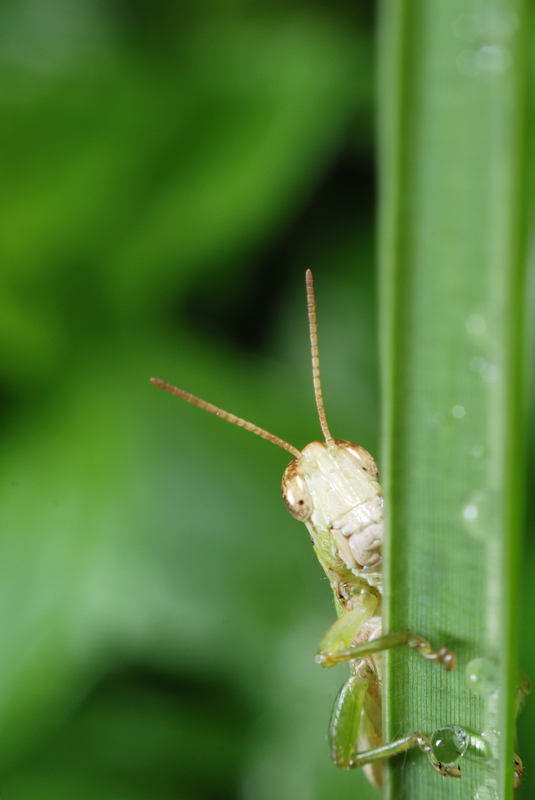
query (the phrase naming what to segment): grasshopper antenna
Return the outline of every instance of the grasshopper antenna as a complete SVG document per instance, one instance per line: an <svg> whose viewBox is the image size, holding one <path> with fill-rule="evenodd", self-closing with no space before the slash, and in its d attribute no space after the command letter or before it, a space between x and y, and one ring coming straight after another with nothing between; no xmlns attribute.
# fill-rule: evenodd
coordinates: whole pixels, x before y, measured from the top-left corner
<svg viewBox="0 0 535 800"><path fill-rule="evenodd" d="M247 421L221 409L181 389L156 378L151 378L150 381L155 385L176 396L229 422L245 429L275 444L291 453L297 458L301 455L300 451L285 441L265 430Z"/></svg>
<svg viewBox="0 0 535 800"><path fill-rule="evenodd" d="M315 398L321 427L327 446L330 448L334 446L334 441L331 435L327 424L322 395L320 375L320 369L317 328L315 298L312 273L310 269L306 271L307 300L311 346L312 360L312 372Z"/></svg>

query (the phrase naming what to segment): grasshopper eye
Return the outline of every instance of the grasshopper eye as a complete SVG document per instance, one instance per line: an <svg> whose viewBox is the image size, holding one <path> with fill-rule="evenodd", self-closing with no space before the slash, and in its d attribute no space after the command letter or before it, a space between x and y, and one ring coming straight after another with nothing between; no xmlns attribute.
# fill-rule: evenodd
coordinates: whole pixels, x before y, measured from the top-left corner
<svg viewBox="0 0 535 800"><path fill-rule="evenodd" d="M361 446L345 440L336 440L336 445L340 448L345 449L357 462L362 469L373 479L378 480L379 476L379 473L377 465L371 454Z"/></svg>
<svg viewBox="0 0 535 800"><path fill-rule="evenodd" d="M312 512L313 507L312 500L302 473L298 459L288 465L283 475L282 484L282 495L286 506L291 514L298 520L303 522L307 520Z"/></svg>

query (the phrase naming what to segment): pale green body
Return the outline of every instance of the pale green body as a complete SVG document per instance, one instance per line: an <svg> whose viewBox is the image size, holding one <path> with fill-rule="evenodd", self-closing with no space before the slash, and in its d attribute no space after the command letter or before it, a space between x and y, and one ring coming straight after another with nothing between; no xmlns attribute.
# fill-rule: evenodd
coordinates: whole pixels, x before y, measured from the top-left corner
<svg viewBox="0 0 535 800"><path fill-rule="evenodd" d="M379 638L382 632L381 617L381 550L383 531L382 493L378 480L367 473L346 448L328 449L324 443L312 443L303 450L301 458L304 477L313 502L313 510L307 524L316 554L332 586L339 623L330 630L319 650L330 649L338 643L341 648ZM381 674L380 654L350 661L352 676L344 687L333 712L330 729L331 757L339 766L347 767L354 750L363 751L379 747L382 741ZM348 748L346 740L345 721L342 717L343 708L356 703L361 704L360 721L352 719ZM381 782L381 762L363 766L370 781L378 787ZM360 560L375 562L366 567L355 559L360 552L364 557Z"/></svg>

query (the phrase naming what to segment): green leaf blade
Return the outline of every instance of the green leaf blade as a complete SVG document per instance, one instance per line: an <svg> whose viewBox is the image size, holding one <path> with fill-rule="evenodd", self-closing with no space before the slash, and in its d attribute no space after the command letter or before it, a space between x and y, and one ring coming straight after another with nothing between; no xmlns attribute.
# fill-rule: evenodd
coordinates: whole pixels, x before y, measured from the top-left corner
<svg viewBox="0 0 535 800"><path fill-rule="evenodd" d="M498 798L513 797L514 691L518 675L513 621L516 601L515 579L522 507L522 411L524 236L524 101L527 13L525 4L508 0L484 8L460 0L452 3L407 2L385 5L382 22L380 124L383 169L380 235L384 417L383 479L389 504L390 532L387 559L385 618L388 630L409 629L426 637L437 647L447 642L458 654L458 669L448 675L398 651L387 658L385 707L387 740L412 730L428 734L445 725L459 725L497 739L491 764L469 755L462 761L462 781L442 780L419 753L396 761L387 771L387 796L419 798L473 797L479 787L494 792ZM466 668L479 657L497 668L497 692L481 694L471 691Z"/></svg>

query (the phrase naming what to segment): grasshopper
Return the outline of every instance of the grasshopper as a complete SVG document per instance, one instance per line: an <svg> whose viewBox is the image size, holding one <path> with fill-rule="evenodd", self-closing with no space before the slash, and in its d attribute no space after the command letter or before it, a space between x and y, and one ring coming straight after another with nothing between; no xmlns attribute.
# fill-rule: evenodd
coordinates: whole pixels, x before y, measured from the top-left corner
<svg viewBox="0 0 535 800"><path fill-rule="evenodd" d="M383 501L376 461L363 447L345 440L333 440L327 424L321 389L315 301L312 274L308 269L306 279L314 393L324 442L311 442L301 451L278 437L183 390L155 378L151 378L152 383L184 400L268 440L291 453L296 458L286 468L282 481L282 493L285 504L292 516L306 525L317 557L331 584L338 618L323 637L315 662L324 668L349 661L350 675L336 698L329 727L330 756L335 765L344 769L363 767L371 783L379 789L382 782L382 760L415 747L426 753L432 768L443 776L460 777L460 769L454 764L443 764L435 756L429 737L420 733L410 733L388 744L382 744L381 652L397 646L407 646L424 658L449 670L455 668L455 654L445 646L435 651L429 642L418 635L406 631L383 634L381 615L382 582L381 577L381 550L383 535Z"/></svg>

